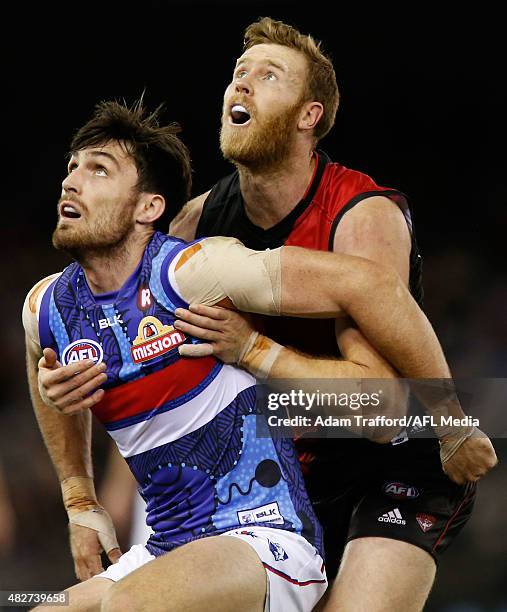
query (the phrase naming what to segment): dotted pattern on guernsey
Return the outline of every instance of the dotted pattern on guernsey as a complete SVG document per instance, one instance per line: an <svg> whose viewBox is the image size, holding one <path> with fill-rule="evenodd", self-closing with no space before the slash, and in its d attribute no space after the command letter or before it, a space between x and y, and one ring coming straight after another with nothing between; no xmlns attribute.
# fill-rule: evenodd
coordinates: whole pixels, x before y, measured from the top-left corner
<svg viewBox="0 0 507 612"><path fill-rule="evenodd" d="M50 301L49 314L49 326L57 343L60 360L64 349L70 344L70 340L65 325L56 305L54 297L54 289L53 289Z"/></svg>
<svg viewBox="0 0 507 612"><path fill-rule="evenodd" d="M111 328L117 340L121 355L122 365L119 372L119 377L121 381L134 380L142 376L141 371L142 370L141 366L132 362L130 347L131 347L131 340L126 335L127 331L119 325L115 325ZM105 316L113 320L115 316L120 315L114 305L103 305L102 310Z"/></svg>
<svg viewBox="0 0 507 612"><path fill-rule="evenodd" d="M245 417L243 423L243 441L242 454L237 466L224 476L217 479L216 486L217 499L227 503L221 503L217 500L217 509L212 518L213 523L217 530L224 529L230 529L232 525L238 525L238 511L253 509L277 501L280 513L284 519L284 525L273 525L279 527L290 528L291 523L293 528L297 533L301 533L303 525L296 513L283 472L276 485L272 486L263 486L256 480L256 470L260 464L270 460L280 466L278 456L271 439L261 438L256 438L256 416L252 414Z"/></svg>
<svg viewBox="0 0 507 612"><path fill-rule="evenodd" d="M152 261L152 271L149 283L151 292L154 297L163 307L173 313L177 306L172 303L167 296L162 285L161 276L161 268L167 256L176 248L181 245L181 243L168 240L161 246L159 253Z"/></svg>

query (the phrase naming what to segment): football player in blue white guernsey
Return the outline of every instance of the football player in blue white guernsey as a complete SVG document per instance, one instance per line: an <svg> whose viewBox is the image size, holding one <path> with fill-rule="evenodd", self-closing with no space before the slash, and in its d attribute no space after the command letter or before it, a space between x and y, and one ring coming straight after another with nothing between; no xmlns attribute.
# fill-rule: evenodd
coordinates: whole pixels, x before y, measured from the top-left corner
<svg viewBox="0 0 507 612"><path fill-rule="evenodd" d="M69 589L72 610L169 610L272 611L311 610L326 589L321 529L309 502L292 441L255 437L255 378L244 370L209 357L191 359L180 356L180 348L200 342L174 328L175 310L193 303L224 306L267 315L334 317L344 312L353 318L367 338L403 376L417 378L441 378L449 375L445 359L431 326L396 273L364 259L291 247L262 251L247 250L237 239L216 237L187 243L158 232L187 198L190 186L190 165L187 151L177 137L175 126L159 126L155 114L147 117L140 105L130 110L116 103L101 103L92 119L74 136L67 175L63 183L53 244L71 254L76 261L62 272L38 282L28 295L23 310L30 390L39 425L61 482L63 501L69 517L71 545L77 575L83 582ZM154 532L145 546L136 546L121 556L110 519L96 501L90 453L90 414L85 401L113 438L137 480L147 504L148 521ZM55 350L59 363L71 369L83 400L78 409L72 404L58 412L44 404L37 383L37 366L44 350ZM279 360L298 356L282 346L251 344L242 356L242 363L261 375ZM103 548L113 564L103 573L99 555ZM97 375L83 387L80 378L94 366ZM353 371L344 349L343 373Z"/></svg>

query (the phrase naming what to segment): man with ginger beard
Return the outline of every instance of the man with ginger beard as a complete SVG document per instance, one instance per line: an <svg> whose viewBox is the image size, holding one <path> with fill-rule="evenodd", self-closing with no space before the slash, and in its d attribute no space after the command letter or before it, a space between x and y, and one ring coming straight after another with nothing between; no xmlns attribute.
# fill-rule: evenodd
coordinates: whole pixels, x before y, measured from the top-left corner
<svg viewBox="0 0 507 612"><path fill-rule="evenodd" d="M417 301L422 304L421 262L406 196L395 190L379 187L370 177L330 161L326 154L316 149L318 141L332 128L338 105L338 92L333 65L311 38L282 23L265 18L246 28L244 53L238 60L232 81L225 92L220 143L223 156L236 166L236 172L218 182L211 191L191 201L172 224L170 232L186 238L223 234L235 236L254 249L294 245L357 255L393 266L408 285ZM325 531L326 566L330 580L339 574L328 594L324 610L389 609L403 612L422 609L434 581L437 561L470 517L475 495L475 481L496 463L492 447L485 437L471 437L468 429L453 457L440 452L436 439L394 441L384 446L365 439L299 440L299 451L309 493ZM377 378L379 357L349 320L339 318L334 327L327 322L305 322L306 335L297 333L298 321L265 319L262 323L263 335L303 351L297 369L292 362L268 372L274 378L315 378L338 377L336 359L344 347L356 349L365 363L364 377ZM241 349L252 330L238 315L200 306L177 313L184 321L179 328L208 340L215 355L227 361L238 361ZM403 518L389 522L380 519L396 510ZM396 494L394 484L407 486L405 497Z"/></svg>
<svg viewBox="0 0 507 612"><path fill-rule="evenodd" d="M237 64L232 81L225 93L221 137L221 152L238 167L235 173L219 181L211 191L191 201L171 225L170 233L188 240L203 236L222 235L236 236L250 248L262 249L296 245L357 255L392 266L421 302L420 261L406 198L399 191L379 187L370 177L331 162L316 146L332 127L339 100L333 67L312 39L279 22L265 19L247 28L245 51ZM474 481L494 465L494 452L486 437L469 437L473 432L466 430L452 456L433 441L408 441L398 445L379 446L364 440L323 441L300 448L308 489L326 532L327 571L332 578L342 557L340 571L325 609L421 610L433 582L437 560L469 518L475 493ZM363 368L364 377L388 376L384 361L345 317L332 324L315 321L304 323L309 332L303 336L295 334L293 321L264 321L264 335L256 336L239 316L202 307L176 311L185 321L174 326L210 341L215 356L249 367L239 356L248 339L276 350L276 340L305 351L285 363L281 359L256 375L280 378L322 378L343 376L339 352L352 351ZM411 493L403 498L393 495L391 485L404 483ZM396 522L379 520L394 510L403 517ZM441 458L447 473L455 482L442 473ZM198 331L209 326L213 332ZM372 465L378 469L372 478Z"/></svg>

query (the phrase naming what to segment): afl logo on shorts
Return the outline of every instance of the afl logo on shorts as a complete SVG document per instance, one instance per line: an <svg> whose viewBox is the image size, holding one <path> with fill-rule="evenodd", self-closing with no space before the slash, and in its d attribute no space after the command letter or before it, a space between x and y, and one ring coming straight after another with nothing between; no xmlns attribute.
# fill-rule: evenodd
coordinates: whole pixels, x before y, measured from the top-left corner
<svg viewBox="0 0 507 612"><path fill-rule="evenodd" d="M95 341L87 339L80 339L73 342L65 348L62 354L62 365L68 365L79 361L83 361L89 359L95 362L96 364L102 362L103 358L103 350L100 344Z"/></svg>
<svg viewBox="0 0 507 612"><path fill-rule="evenodd" d="M395 499L411 499L419 497L419 492L417 488L400 482L388 482L383 485L383 490L385 494Z"/></svg>

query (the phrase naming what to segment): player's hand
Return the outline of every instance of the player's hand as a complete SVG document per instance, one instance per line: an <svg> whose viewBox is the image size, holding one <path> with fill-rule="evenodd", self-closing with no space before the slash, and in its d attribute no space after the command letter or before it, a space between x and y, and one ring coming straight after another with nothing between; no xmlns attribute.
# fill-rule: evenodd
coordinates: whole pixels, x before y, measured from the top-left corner
<svg viewBox="0 0 507 612"><path fill-rule="evenodd" d="M38 364L38 386L41 397L45 404L61 413L70 415L90 408L102 399L104 391L97 388L107 381L107 376L104 372L107 364L103 363L95 365L92 360L86 360L63 366L57 359L56 353L52 349L44 348L43 355Z"/></svg>
<svg viewBox="0 0 507 612"><path fill-rule="evenodd" d="M213 307L197 304L189 306L189 310L181 308L176 309L175 313L178 318L174 324L176 328L189 335L206 341L208 343L196 345L184 344L179 347L179 351L182 356L197 357L212 355L226 363L237 363L243 349L254 330L249 315L219 307Z"/></svg>
<svg viewBox="0 0 507 612"><path fill-rule="evenodd" d="M478 480L494 467L498 462L494 448L488 437L480 430L475 427L473 432L459 447L442 465L444 471L450 479L459 484L464 484L467 482L474 482ZM445 445L453 442L449 441L441 440L441 458L445 451Z"/></svg>
<svg viewBox="0 0 507 612"><path fill-rule="evenodd" d="M101 558L101 554L103 549L99 541L98 533L93 529L79 525L73 524L69 524L71 550L73 559L76 576L80 581L84 581L104 571ZM112 563L116 563L122 554L119 548L114 548L107 554L109 559Z"/></svg>

